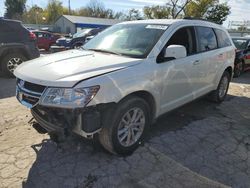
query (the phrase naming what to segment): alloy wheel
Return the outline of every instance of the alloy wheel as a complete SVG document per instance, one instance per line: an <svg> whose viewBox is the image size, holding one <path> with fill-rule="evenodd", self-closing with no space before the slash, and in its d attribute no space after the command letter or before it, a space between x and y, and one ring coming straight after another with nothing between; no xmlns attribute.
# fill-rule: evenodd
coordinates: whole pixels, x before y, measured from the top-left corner
<svg viewBox="0 0 250 188"><path fill-rule="evenodd" d="M137 142L140 138L144 130L145 124L145 115L142 109L141 109L137 107L132 109L131 109L125 113L120 122L118 128L117 136L119 141L122 146L127 147L131 146Z"/></svg>
<svg viewBox="0 0 250 188"><path fill-rule="evenodd" d="M13 73L14 71L17 67L19 65L23 62L21 58L11 58L7 63L7 69L11 72Z"/></svg>

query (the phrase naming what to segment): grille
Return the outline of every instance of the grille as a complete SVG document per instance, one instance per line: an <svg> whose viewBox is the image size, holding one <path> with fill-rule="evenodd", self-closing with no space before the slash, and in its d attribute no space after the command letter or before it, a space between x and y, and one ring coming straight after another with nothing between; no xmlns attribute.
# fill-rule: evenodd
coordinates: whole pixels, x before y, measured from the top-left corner
<svg viewBox="0 0 250 188"><path fill-rule="evenodd" d="M24 88L31 91L35 92L42 93L46 87L41 85L35 84L21 80L22 79L18 79L17 81L20 86L22 84L19 84L23 81L24 82L23 87Z"/></svg>
<svg viewBox="0 0 250 188"><path fill-rule="evenodd" d="M16 95L17 93L17 98L21 103L29 108L31 108L37 104L42 94L46 87L41 85L35 84L28 82L25 81L20 79L17 79L17 84L16 91L17 89Z"/></svg>

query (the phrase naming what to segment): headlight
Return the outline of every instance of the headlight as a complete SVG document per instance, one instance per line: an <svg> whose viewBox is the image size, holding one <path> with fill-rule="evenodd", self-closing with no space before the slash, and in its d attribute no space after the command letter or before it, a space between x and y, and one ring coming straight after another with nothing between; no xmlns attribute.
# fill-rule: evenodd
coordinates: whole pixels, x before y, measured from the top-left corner
<svg viewBox="0 0 250 188"><path fill-rule="evenodd" d="M58 107L67 108L80 108L85 106L91 101L98 91L100 87L101 86L91 86L93 87L79 88L47 88L40 101L40 104L46 106Z"/></svg>
<svg viewBox="0 0 250 188"><path fill-rule="evenodd" d="M66 39L66 43L70 43L71 41L71 39Z"/></svg>

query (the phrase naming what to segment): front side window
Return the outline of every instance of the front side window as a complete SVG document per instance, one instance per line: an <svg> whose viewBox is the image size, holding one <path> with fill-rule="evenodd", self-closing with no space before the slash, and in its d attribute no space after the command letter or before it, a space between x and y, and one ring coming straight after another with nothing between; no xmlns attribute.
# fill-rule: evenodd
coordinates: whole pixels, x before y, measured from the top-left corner
<svg viewBox="0 0 250 188"><path fill-rule="evenodd" d="M198 46L199 52L202 52L212 50L217 48L217 41L216 36L212 28L206 27L196 27L196 29L198 40Z"/></svg>
<svg viewBox="0 0 250 188"><path fill-rule="evenodd" d="M228 37L228 36L223 30L215 29L215 32L217 36L218 44L218 45L220 48L223 47L231 46L231 43L229 38Z"/></svg>
<svg viewBox="0 0 250 188"><path fill-rule="evenodd" d="M167 25L147 24L118 24L107 29L99 34L83 46L85 49L94 50L104 51L132 57L137 58L145 58L150 52L159 39L168 27Z"/></svg>
<svg viewBox="0 0 250 188"><path fill-rule="evenodd" d="M174 34L169 40L166 45L166 47L170 46L171 45L181 45L185 47L187 51L187 55L191 55L195 53L196 53L196 44L194 28L192 27L185 27L180 29L176 32Z"/></svg>
<svg viewBox="0 0 250 188"><path fill-rule="evenodd" d="M195 36L195 32L193 27L185 27L176 31L168 41L160 53L157 58L157 62L159 63L168 61L169 60L165 59L164 54L167 47L171 45L181 45L185 47L187 51L187 54L188 56L196 53L197 51L196 41Z"/></svg>

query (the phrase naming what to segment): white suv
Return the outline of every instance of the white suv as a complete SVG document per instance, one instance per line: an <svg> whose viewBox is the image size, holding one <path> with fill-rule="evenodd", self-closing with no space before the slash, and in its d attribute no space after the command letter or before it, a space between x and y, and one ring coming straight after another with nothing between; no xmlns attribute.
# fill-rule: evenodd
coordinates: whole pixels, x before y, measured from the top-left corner
<svg viewBox="0 0 250 188"><path fill-rule="evenodd" d="M115 25L107 29L92 39L80 49L57 53L24 63L17 68L14 73L17 78L17 99L24 105L31 109L32 114L39 124L52 136L56 136L59 140L75 133L87 138L98 138L100 142L108 151L118 154L128 154L135 150L145 137L150 125L158 116L209 93L210 98L217 102L224 101L233 72L235 48L226 30L219 25L205 21L184 19L182 20L149 20L126 22Z"/></svg>

